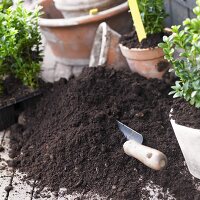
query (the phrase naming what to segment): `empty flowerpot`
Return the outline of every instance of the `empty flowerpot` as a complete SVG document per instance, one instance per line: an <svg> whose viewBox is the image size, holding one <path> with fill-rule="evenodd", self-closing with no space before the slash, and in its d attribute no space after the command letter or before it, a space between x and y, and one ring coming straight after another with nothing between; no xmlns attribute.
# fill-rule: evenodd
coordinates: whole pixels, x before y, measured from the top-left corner
<svg viewBox="0 0 200 200"><path fill-rule="evenodd" d="M99 26L97 30L93 45L93 46L90 57L90 61L89 66L91 67L95 67L100 65L104 65L107 67L117 69L128 69L128 65L126 60L123 56L120 50L119 45L119 40L121 36L121 35L112 29L104 22L99 25Z"/></svg>

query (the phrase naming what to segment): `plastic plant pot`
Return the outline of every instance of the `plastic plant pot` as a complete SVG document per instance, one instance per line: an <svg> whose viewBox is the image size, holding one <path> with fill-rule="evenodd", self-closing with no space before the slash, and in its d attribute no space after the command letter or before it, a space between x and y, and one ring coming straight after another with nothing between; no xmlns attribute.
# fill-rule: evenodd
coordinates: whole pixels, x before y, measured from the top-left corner
<svg viewBox="0 0 200 200"><path fill-rule="evenodd" d="M36 90L25 96L17 99L13 99L10 101L8 100L7 104L2 106L0 106L0 131L6 129L12 125L17 122L18 115L30 105L34 104L39 99L42 94L42 91L40 90Z"/></svg>
<svg viewBox="0 0 200 200"><path fill-rule="evenodd" d="M200 179L200 161L199 157L200 153L200 131L199 129L195 129L177 124L175 121L176 120L170 119L171 123L177 139L180 147L184 156L186 163L191 174L195 177L199 179Z"/></svg>

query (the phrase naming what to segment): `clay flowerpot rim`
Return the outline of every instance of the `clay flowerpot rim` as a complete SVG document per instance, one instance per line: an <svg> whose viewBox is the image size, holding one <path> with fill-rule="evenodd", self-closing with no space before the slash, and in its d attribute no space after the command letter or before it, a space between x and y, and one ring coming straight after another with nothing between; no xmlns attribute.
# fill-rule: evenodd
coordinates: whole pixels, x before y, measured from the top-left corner
<svg viewBox="0 0 200 200"><path fill-rule="evenodd" d="M106 18L112 17L112 16L128 10L128 4L129 3L125 2L124 3L106 10L100 12L95 15L90 15L78 17L67 19L63 18L57 19L55 19L39 18L39 24L40 26L55 27L59 27L74 26L82 24L90 23L103 20Z"/></svg>
<svg viewBox="0 0 200 200"><path fill-rule="evenodd" d="M157 47L143 48L129 48L125 46L120 43L120 45L119 43L120 47L126 49L124 50L135 51L140 51L141 52L146 51L150 51L153 50L151 51L158 49L162 49L160 47L156 46Z"/></svg>
<svg viewBox="0 0 200 200"><path fill-rule="evenodd" d="M126 59L142 61L155 60L155 59L163 57L164 55L163 49L157 46L153 48L131 48L131 49L121 44L119 44L119 46L123 55L127 58Z"/></svg>
<svg viewBox="0 0 200 200"><path fill-rule="evenodd" d="M61 1L63 0L58 1L60 0L54 0L55 4L57 8L57 9L62 10L66 10L70 11L77 10L77 8L79 5L77 7L77 3L76 1L74 2L71 1L71 3L70 1L66 2ZM102 3L105 4L109 3L108 2L108 0L100 0L102 1L93 0L91 3L91 0L89 4L88 1L86 5L83 3L81 2L83 1L79 2L81 7L81 9L90 9L92 5L93 9L94 8L98 7L102 5ZM68 3L69 2L70 2L70 4Z"/></svg>

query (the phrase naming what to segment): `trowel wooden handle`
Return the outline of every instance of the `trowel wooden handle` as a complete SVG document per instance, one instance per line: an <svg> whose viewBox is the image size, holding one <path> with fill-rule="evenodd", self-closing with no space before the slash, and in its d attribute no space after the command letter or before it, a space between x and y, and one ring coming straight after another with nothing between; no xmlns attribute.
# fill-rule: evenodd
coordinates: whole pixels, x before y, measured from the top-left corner
<svg viewBox="0 0 200 200"><path fill-rule="evenodd" d="M151 168L155 170L160 170L164 168L167 164L167 157L161 152L155 149L148 147L136 142L133 140L128 140L130 141L126 141L123 146L124 152L128 155L133 157L137 159L150 168Z"/></svg>

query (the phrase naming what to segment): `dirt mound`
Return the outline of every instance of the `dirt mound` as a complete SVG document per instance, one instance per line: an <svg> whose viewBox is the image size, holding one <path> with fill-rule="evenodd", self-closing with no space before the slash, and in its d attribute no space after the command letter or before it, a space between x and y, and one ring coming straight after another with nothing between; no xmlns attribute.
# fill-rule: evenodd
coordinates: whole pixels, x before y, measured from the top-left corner
<svg viewBox="0 0 200 200"><path fill-rule="evenodd" d="M69 193L75 191L81 192L94 191L101 195L118 200L130 200L148 199L150 194L148 185L157 185L161 188L157 194L160 199L169 199L173 196L178 199L184 200L200 198L200 193L195 187L195 180L193 180L186 167L179 147L170 124L168 117L172 102L172 99L167 95L171 87L163 81L154 79L148 80L138 75L106 69L102 67L96 68L86 68L78 79L73 78L68 81L62 80L54 84L51 90L47 92L37 106L26 111L25 116L26 122L25 126L16 125L12 129L11 137L12 157L15 157L15 165L22 171L27 173L29 177L38 180L38 186L41 187L47 186L56 192L61 187L67 188ZM149 169L135 159L124 154L122 147L125 140L117 126L116 120L121 121L144 135L144 144L157 149L165 153L168 158L168 165L166 169L158 172Z"/></svg>

